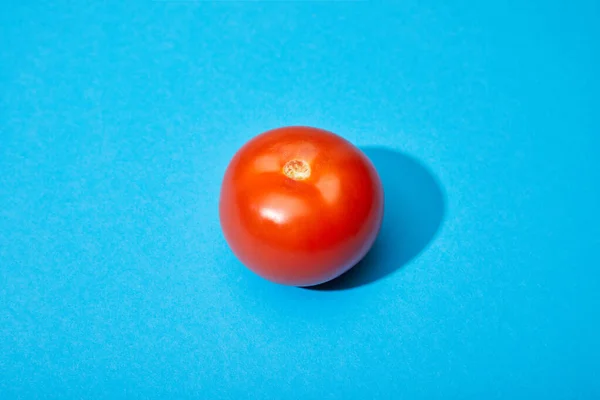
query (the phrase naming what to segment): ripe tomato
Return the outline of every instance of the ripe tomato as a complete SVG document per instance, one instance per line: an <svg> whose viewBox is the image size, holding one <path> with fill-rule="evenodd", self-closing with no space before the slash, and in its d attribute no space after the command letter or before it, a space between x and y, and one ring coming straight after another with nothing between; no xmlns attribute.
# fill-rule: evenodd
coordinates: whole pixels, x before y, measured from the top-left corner
<svg viewBox="0 0 600 400"><path fill-rule="evenodd" d="M336 134L320 129L308 127L284 127L265 132L250 140L235 154L226 171L222 184L219 207L221 225L225 238L233 252L248 268L264 278L277 283L294 286L311 286L331 280L353 267L370 249L380 229L383 213L383 190L380 179L372 163L358 148Z"/></svg>

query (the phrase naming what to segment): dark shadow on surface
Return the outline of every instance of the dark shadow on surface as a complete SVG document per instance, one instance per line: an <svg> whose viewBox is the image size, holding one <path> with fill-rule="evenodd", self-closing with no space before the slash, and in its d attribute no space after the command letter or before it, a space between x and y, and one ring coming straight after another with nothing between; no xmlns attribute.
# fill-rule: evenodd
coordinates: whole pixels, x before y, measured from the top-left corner
<svg viewBox="0 0 600 400"><path fill-rule="evenodd" d="M353 268L341 276L329 282L307 289L318 290L345 290L371 283L387 276L408 263L424 250L433 239L443 220L445 205L443 192L438 182L428 170L417 160L395 151L383 148L367 147L362 149L375 165L384 186L385 205L383 223L378 237L369 253Z"/></svg>

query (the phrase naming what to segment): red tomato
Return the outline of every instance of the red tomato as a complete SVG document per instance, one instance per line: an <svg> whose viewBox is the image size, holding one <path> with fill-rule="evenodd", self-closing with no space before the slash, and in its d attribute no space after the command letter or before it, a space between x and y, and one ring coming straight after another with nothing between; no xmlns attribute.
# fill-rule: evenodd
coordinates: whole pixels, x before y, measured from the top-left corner
<svg viewBox="0 0 600 400"><path fill-rule="evenodd" d="M246 267L270 281L291 286L311 286L331 280L353 267L370 249L380 229L383 213L383 191L380 179L372 163L358 148L339 136L324 130L307 127L284 127L262 133L248 142L235 154L226 171L222 185L219 204L221 226L226 240L234 253Z"/></svg>

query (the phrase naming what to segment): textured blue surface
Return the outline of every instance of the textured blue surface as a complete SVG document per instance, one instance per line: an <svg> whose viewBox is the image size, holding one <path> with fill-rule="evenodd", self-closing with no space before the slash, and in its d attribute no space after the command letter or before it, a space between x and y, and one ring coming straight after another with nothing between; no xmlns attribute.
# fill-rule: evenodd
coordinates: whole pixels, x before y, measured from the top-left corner
<svg viewBox="0 0 600 400"><path fill-rule="evenodd" d="M24 398L383 399L396 398L425 399L588 399L600 397L600 347L598 343L600 295L600 166L599 1L558 1L238 2L12 2L0 5L0 399ZM386 181L389 212L376 250L351 274L319 291L282 287L261 280L235 261L220 233L217 212L219 181L233 152L253 135L279 125L312 125L338 132L371 154Z"/></svg>

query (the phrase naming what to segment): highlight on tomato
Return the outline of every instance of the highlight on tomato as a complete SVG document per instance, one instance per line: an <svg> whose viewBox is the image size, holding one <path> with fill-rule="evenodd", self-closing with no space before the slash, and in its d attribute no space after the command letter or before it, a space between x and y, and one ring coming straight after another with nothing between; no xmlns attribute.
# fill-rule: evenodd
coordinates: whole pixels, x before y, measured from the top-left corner
<svg viewBox="0 0 600 400"><path fill-rule="evenodd" d="M248 268L263 278L279 284L303 287L316 285L332 280L350 269L362 259L372 246L379 232L383 216L384 200L382 184L375 167L363 152L341 136L325 130L311 127L292 126L269 130L251 139L236 152L226 170L222 183L219 202L219 217L224 237L235 256Z"/></svg>

